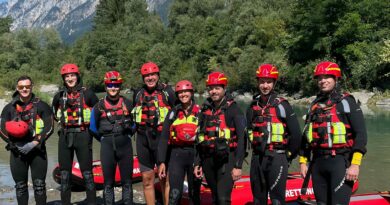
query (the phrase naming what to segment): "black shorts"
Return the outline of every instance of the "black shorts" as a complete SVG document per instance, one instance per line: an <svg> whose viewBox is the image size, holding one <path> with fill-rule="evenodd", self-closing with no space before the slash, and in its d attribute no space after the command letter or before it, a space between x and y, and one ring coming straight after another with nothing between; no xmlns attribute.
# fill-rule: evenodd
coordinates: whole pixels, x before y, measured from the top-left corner
<svg viewBox="0 0 390 205"><path fill-rule="evenodd" d="M157 150L158 144L158 140L160 136L160 134L155 134L155 135L147 133L143 134L137 133L136 144L136 149L139 162L140 170L142 172L144 172L149 171L154 169L157 163L157 156L158 152Z"/></svg>

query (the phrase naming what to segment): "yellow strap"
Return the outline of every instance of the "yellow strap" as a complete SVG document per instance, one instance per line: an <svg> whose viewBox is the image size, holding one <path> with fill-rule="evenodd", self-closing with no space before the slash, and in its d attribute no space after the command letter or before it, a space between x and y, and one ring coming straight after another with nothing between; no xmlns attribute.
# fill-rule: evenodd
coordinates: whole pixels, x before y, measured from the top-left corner
<svg viewBox="0 0 390 205"><path fill-rule="evenodd" d="M360 165L361 165L361 162L363 154L359 152L354 152L352 159L351 164Z"/></svg>
<svg viewBox="0 0 390 205"><path fill-rule="evenodd" d="M299 158L299 163L302 164L306 164L308 160L307 157L301 156Z"/></svg>

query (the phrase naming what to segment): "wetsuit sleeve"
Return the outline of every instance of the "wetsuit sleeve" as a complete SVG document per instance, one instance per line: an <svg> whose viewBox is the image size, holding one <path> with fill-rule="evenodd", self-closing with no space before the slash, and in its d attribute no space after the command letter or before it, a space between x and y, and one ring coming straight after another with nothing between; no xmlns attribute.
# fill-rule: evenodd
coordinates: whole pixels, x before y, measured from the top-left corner
<svg viewBox="0 0 390 205"><path fill-rule="evenodd" d="M350 113L346 113L346 117L347 116L351 126L351 130L353 134L354 139L354 143L352 149L352 153L357 152L364 154L366 153L367 137L367 132L364 119L363 113L359 105L358 105L353 97L348 97L344 98L348 101L350 108Z"/></svg>
<svg viewBox="0 0 390 205"><path fill-rule="evenodd" d="M195 141L195 153L194 166L201 166L202 162L201 161L200 150L200 146L201 146L199 142L199 130L198 131ZM198 129L201 129L202 129L203 125L203 120L204 118L202 113L199 114Z"/></svg>
<svg viewBox="0 0 390 205"><path fill-rule="evenodd" d="M286 129L288 136L288 150L290 153L289 159L291 160L296 157L299 151L300 145L301 145L302 135L297 117L292 107L287 101L284 101L280 104L282 105L284 109L285 115L284 122L285 120L287 131ZM282 112L279 110L278 108L278 112Z"/></svg>
<svg viewBox="0 0 390 205"><path fill-rule="evenodd" d="M133 135L135 132L135 126L136 126L133 120L133 118L131 115L129 122L125 122L128 123L129 123L129 124L128 128L126 125L126 129L129 129L130 134ZM128 99L124 97L124 101L126 108L130 113L130 116L131 114L132 116L131 112L133 108L132 102Z"/></svg>
<svg viewBox="0 0 390 205"><path fill-rule="evenodd" d="M92 107L99 102L99 100L95 93L92 90L88 89L84 91L85 95L85 103L90 107Z"/></svg>
<svg viewBox="0 0 390 205"><path fill-rule="evenodd" d="M5 129L5 123L10 120L11 120L10 109L11 111L11 104L7 104L2 111L1 116L1 123L0 136L5 142L10 143L10 139L9 139L7 131Z"/></svg>
<svg viewBox="0 0 390 205"><path fill-rule="evenodd" d="M228 113L232 115L232 116L237 138L236 160L236 161L234 165L235 168L237 168L241 169L245 155L245 134L246 124L246 119L244 115L240 109L237 104L233 104L230 108L230 110L233 111Z"/></svg>
<svg viewBox="0 0 390 205"><path fill-rule="evenodd" d="M251 108L251 106L248 106L247 110L246 111L246 118L247 126L248 130L250 128L252 128L252 124L253 112Z"/></svg>
<svg viewBox="0 0 390 205"><path fill-rule="evenodd" d="M61 92L59 92L53 97L52 104L52 108L53 116L55 121L59 121L61 120L57 118L57 112L60 110L58 110L60 105L60 101L59 103Z"/></svg>
<svg viewBox="0 0 390 205"><path fill-rule="evenodd" d="M37 114L42 118L44 125L44 127L42 132L40 135L40 140L38 135L34 138L42 143L48 139L53 133L54 129L54 119L53 114L48 104L42 101L40 101L38 105L37 111L38 113Z"/></svg>
<svg viewBox="0 0 390 205"><path fill-rule="evenodd" d="M177 99L176 98L175 92L173 91L172 87L168 85L165 90L167 92L168 96L168 101L170 106L173 107L175 106L175 103Z"/></svg>
<svg viewBox="0 0 390 205"><path fill-rule="evenodd" d="M133 98L132 101L132 106L135 107L137 102L136 103L137 99L137 95L139 95L140 89L135 89L132 97Z"/></svg>
<svg viewBox="0 0 390 205"><path fill-rule="evenodd" d="M301 143L300 145L299 154L300 156L305 158L306 160L306 161L310 159L311 153L311 152L308 141L307 142L306 131L308 128L308 123L305 123L302 133ZM309 115L309 113L306 113L306 117L305 121L306 121Z"/></svg>
<svg viewBox="0 0 390 205"><path fill-rule="evenodd" d="M166 162L166 158L168 147L168 143L170 135L170 128L173 122L174 115L175 115L174 111L170 110L163 124L163 128L160 136L158 148L158 156L157 163L160 164L164 162Z"/></svg>
<svg viewBox="0 0 390 205"><path fill-rule="evenodd" d="M95 139L99 141L101 140L101 136L100 136L98 131L99 127L100 116L101 114L98 108L97 109L98 104L96 104L93 108L91 114L90 125L89 129L90 133Z"/></svg>

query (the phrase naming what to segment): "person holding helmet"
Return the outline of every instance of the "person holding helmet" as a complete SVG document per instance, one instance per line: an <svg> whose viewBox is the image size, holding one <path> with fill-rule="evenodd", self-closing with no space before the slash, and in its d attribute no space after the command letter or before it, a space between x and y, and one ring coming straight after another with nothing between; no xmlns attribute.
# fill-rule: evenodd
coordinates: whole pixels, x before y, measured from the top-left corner
<svg viewBox="0 0 390 205"><path fill-rule="evenodd" d="M59 137L58 148L58 155L61 174L61 201L63 205L71 204L71 172L74 153L76 153L85 183L87 199L87 204L96 204L96 196L95 185L93 181L92 166L92 137L89 132L90 117L92 108L98 101L97 96L89 89L83 87L81 78L78 66L74 64L66 64L62 67L60 72L64 82L64 88L55 95L52 102L52 107L55 118L61 126L58 133Z"/></svg>
<svg viewBox="0 0 390 205"><path fill-rule="evenodd" d="M174 92L170 86L159 82L159 68L154 62L148 62L143 64L140 70L143 79L144 85L143 87L135 91L133 97L133 108L132 112L136 127L137 134L136 143L137 154L138 156L144 189L145 199L147 204L155 204L154 180L155 176L154 168L157 162L157 148L165 118L171 108L174 107L176 99ZM164 204L166 204L168 192L167 191L168 186L164 179L161 182L163 193Z"/></svg>
<svg viewBox="0 0 390 205"><path fill-rule="evenodd" d="M331 204L349 204L352 188L354 183L358 178L362 156L366 153L367 133L362 111L352 95L345 93L341 93L339 82L341 75L340 67L336 63L325 61L320 63L315 67L314 74L314 78L319 89L319 93L316 98L311 104L308 112L306 116L303 142L300 155L300 166L302 175L309 178L311 172L314 192L317 203L322 205ZM311 162L308 169L307 162Z"/></svg>
<svg viewBox="0 0 390 205"><path fill-rule="evenodd" d="M197 137L197 146L198 154L196 154L194 173L197 178L201 178L203 171L212 193L213 203L218 205L231 204L231 194L234 181L240 179L242 174L242 165L245 154L245 141L244 137L246 126L246 121L244 115L232 97L226 92L227 82L227 78L222 72L214 72L209 74L206 83L208 91L210 97L206 99L202 107L199 119L199 133Z"/></svg>
<svg viewBox="0 0 390 205"><path fill-rule="evenodd" d="M159 178L161 179L166 177L168 170L169 178L169 204L175 205L180 204L185 176L187 175L189 197L192 200L193 204L200 204L199 197L200 180L195 181L193 173L193 165L195 157L195 152L194 145L198 123L198 116L200 112L200 106L195 103L194 98L194 89L192 83L187 80L182 80L177 83L175 87L175 92L179 102L168 114L164 122L158 150ZM197 190L194 190L194 183L197 183ZM168 160L169 162L167 170L166 163ZM169 157L169 161L167 158L167 154Z"/></svg>
<svg viewBox="0 0 390 205"><path fill-rule="evenodd" d="M48 104L37 98L33 92L33 82L29 76L22 76L17 80L16 91L12 97L12 101L5 106L1 114L1 123L0 136L7 144L6 149L10 151L10 163L11 173L15 183L17 203L20 205L27 205L29 200L28 181L28 173L30 167L31 175L36 205L45 205L47 197L46 194L46 185L45 181L46 177L48 164L45 142L52 134L54 122L52 113Z"/></svg>
<svg viewBox="0 0 390 205"><path fill-rule="evenodd" d="M131 139L133 124L131 114L132 106L130 101L124 97L120 95L120 91L123 80L119 72L115 71L110 71L105 74L104 80L106 92L106 96L99 101L93 108L91 116L90 129L96 138L101 142L100 157L103 169L104 183L104 204L108 205L115 204L114 194L115 172L118 164L121 178L122 192L122 203L128 205L133 203L132 181L133 159L133 153Z"/></svg>
<svg viewBox="0 0 390 205"><path fill-rule="evenodd" d="M285 204L285 193L289 162L298 154L301 142L301 133L297 118L291 106L286 99L277 96L277 94L274 90L278 79L279 74L277 69L274 65L268 64L262 64L256 71L256 75L259 94L254 95L253 99L248 108L246 116L247 120L247 129L250 143L253 150L250 171L250 176L252 192L254 199L254 204L267 204L269 194L273 205Z"/></svg>

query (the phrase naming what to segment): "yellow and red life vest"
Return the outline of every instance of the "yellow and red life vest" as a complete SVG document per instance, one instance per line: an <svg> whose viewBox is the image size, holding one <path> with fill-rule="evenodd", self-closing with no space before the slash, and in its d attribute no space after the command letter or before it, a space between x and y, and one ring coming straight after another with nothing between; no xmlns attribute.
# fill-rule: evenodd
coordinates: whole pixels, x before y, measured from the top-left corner
<svg viewBox="0 0 390 205"><path fill-rule="evenodd" d="M168 96L164 90L155 89L152 93L148 93L145 89L141 89L136 98L136 104L132 111L133 117L135 122L139 126L156 127L158 131L162 131L162 125L164 121L166 116L171 108L168 103Z"/></svg>
<svg viewBox="0 0 390 205"><path fill-rule="evenodd" d="M282 98L275 98L272 103L269 103L263 107L259 105L257 100L252 103L251 107L253 114L251 123L252 125L250 129L248 129L249 137L253 147L260 146L262 142L266 142L268 149L272 150L274 146L278 146L280 148L281 145L285 145L289 142L287 140L286 125L280 118L286 118L284 108L280 103L286 100ZM278 107L280 111L280 116L277 115L277 111Z"/></svg>
<svg viewBox="0 0 390 205"><path fill-rule="evenodd" d="M170 128L170 133L171 131L169 143L175 145L181 145L183 146L188 145L192 145L194 144L198 126L198 114L200 113L200 109L199 105L194 105L192 108L191 112L187 117L185 114L183 110L175 110L176 119L173 122Z"/></svg>
<svg viewBox="0 0 390 205"><path fill-rule="evenodd" d="M32 137L34 137L42 133L44 127L44 123L40 116L38 115L37 110L37 103L39 102L39 98L34 98L31 102L24 107L17 104L16 105L15 110L16 108L16 116L21 120L25 121L29 126L30 132L32 133Z"/></svg>
<svg viewBox="0 0 390 205"><path fill-rule="evenodd" d="M120 97L118 102L114 105L111 105L106 99L102 99L99 101L98 108L101 114L99 124L99 133L103 135L106 134L122 134L126 126L127 127L131 127L131 124L125 124L127 123L131 123L130 117L131 119L131 117L130 113L125 104L124 101L123 97Z"/></svg>
<svg viewBox="0 0 390 205"><path fill-rule="evenodd" d="M347 122L343 122L339 117L343 115L350 112L350 108L348 102L345 98L349 94L344 94L341 100L341 103L343 107L343 111L337 110L338 103L333 102L330 100L326 103L316 103L311 106L307 120L306 124L307 128L305 132L307 140L313 148L333 149L335 150L341 148L352 147L354 142L350 128L352 127Z"/></svg>
<svg viewBox="0 0 390 205"><path fill-rule="evenodd" d="M89 107L85 102L84 95L83 97L83 92L85 89L84 87L83 89L77 92L69 94L67 92L63 92L63 95L61 99L60 97L60 104L59 108L61 112L57 113L61 116L57 116L61 121L62 125L66 128L67 127L79 127L84 128L88 126L90 122L92 107Z"/></svg>
<svg viewBox="0 0 390 205"><path fill-rule="evenodd" d="M235 101L231 100L226 102L227 103L217 110L213 112L213 111L210 107L206 107L206 109L202 109L203 125L200 129L199 138L199 143L206 141L208 145L212 148L216 145L212 142L214 142L216 138L223 138L227 140L229 144L229 147L233 148L237 148L237 137L236 132L234 127L228 127L226 123L226 119L225 110Z"/></svg>

